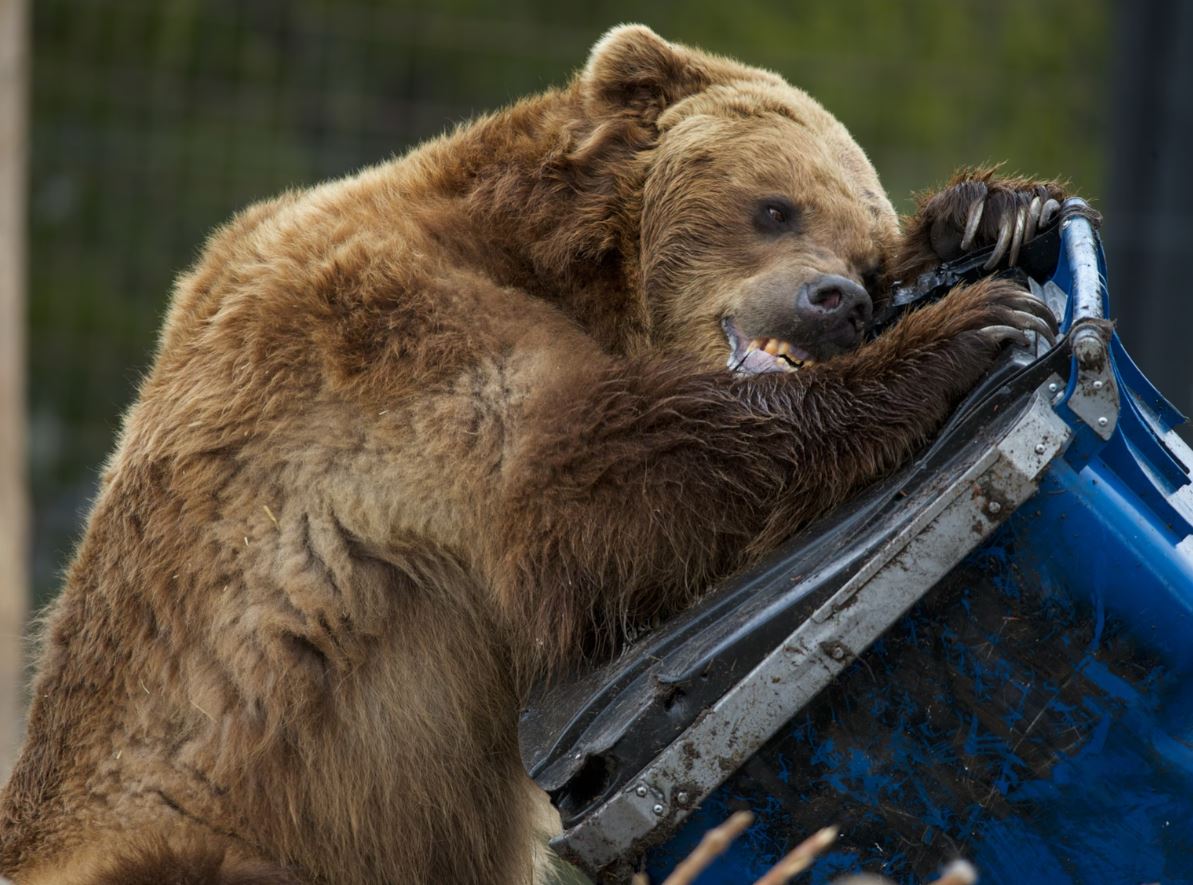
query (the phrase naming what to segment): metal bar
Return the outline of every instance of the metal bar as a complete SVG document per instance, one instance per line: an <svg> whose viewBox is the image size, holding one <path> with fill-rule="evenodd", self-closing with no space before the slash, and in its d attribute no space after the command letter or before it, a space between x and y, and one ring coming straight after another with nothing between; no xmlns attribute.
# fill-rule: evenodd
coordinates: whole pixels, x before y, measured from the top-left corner
<svg viewBox="0 0 1193 885"><path fill-rule="evenodd" d="M1071 327L1075 327L1082 320L1105 318L1103 291L1104 285L1099 268L1097 236L1090 221L1081 215L1072 214L1062 222L1064 258L1072 274L1071 301L1072 306ZM1075 198L1066 201L1065 208L1085 207L1084 201Z"/></svg>
<svg viewBox="0 0 1193 885"><path fill-rule="evenodd" d="M1069 329L1074 370L1071 374L1068 388L1061 401L1103 441L1110 439L1117 425L1119 409L1119 394L1103 326L1106 313L1105 283L1100 268L1098 239L1090 221L1081 215L1072 215L1062 223L1062 240L1065 260L1072 276ZM1066 208L1084 202L1075 199L1066 202Z"/></svg>

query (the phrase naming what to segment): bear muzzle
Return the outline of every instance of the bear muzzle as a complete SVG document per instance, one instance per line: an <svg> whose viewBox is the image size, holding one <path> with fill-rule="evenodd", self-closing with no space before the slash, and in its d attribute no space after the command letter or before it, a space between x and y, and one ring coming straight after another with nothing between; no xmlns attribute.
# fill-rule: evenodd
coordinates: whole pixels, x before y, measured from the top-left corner
<svg viewBox="0 0 1193 885"><path fill-rule="evenodd" d="M859 283L841 275L821 274L799 285L793 299L788 295L779 311L772 298L764 299L771 304L756 310L744 307L740 317L726 316L722 322L730 352L727 366L731 371L741 374L760 374L774 372L791 372L857 347L873 315L873 305L868 293ZM746 333L752 326L765 328L765 334Z"/></svg>

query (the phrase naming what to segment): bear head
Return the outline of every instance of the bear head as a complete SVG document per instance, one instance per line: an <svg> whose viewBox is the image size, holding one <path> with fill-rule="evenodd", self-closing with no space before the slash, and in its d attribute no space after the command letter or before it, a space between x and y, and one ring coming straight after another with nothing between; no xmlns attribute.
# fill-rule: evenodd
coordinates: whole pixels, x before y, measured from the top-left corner
<svg viewBox="0 0 1193 885"><path fill-rule="evenodd" d="M793 371L806 363L825 360L858 344L881 295L888 257L899 236L898 219L869 160L843 125L808 95L772 73L669 42L641 25L622 25L608 32L594 47L578 82L586 115L596 131L632 132L639 168L635 206L639 283L648 316L652 347L680 353L706 367L727 365L739 373Z"/></svg>

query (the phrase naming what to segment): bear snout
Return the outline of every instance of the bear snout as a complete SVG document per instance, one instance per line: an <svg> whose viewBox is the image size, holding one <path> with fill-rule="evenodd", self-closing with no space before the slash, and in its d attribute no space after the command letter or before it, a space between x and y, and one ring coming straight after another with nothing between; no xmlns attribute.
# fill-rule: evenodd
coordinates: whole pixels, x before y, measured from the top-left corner
<svg viewBox="0 0 1193 885"><path fill-rule="evenodd" d="M726 334L731 350L730 365L736 372L750 374L773 371L788 371L810 363L822 362L858 346L873 316L873 304L867 291L860 283L843 275L814 272L808 276L784 269L766 275L741 291L740 299L726 317Z"/></svg>
<svg viewBox="0 0 1193 885"><path fill-rule="evenodd" d="M825 337L844 347L854 347L874 314L872 302L866 290L858 283L844 276L832 274L823 274L801 285L796 296L795 312L801 322L824 330Z"/></svg>

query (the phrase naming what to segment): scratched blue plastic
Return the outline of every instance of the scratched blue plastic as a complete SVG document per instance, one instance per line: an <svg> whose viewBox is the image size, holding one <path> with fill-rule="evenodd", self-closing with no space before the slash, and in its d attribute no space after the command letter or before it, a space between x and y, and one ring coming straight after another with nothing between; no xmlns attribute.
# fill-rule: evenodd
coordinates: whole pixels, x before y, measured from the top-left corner
<svg viewBox="0 0 1193 885"><path fill-rule="evenodd" d="M1076 703L1062 703L1060 685L1048 714L1085 737L1076 747L1038 747L1021 738L1012 746L974 719L964 735L934 733L915 698L879 678L855 702L896 717L904 727L875 731L845 750L801 713L754 761L791 789L785 798L741 792L741 770L694 812L678 834L648 856L647 870L656 883L694 848L704 832L747 804L758 820L698 881L703 885L740 885L754 881L804 834L788 832L790 808L813 776L816 787L856 806L905 809L923 824L923 843L947 836L979 869L983 883L1017 885L1080 883L1193 883L1193 562L1176 546L1192 533L1190 507L1173 496L1191 481L1181 460L1188 452L1164 437L1183 418L1142 375L1115 336L1111 351L1122 403L1115 435L1104 445L1065 408L1060 409L1080 438L1049 470L1039 491L966 561L995 576L996 592L1011 614L1022 591L1014 576L1028 576L1035 594L1047 597L1052 615L1040 627L1042 641L1070 641L1065 628L1083 618L1089 646L1073 650L1073 673L1088 689ZM809 881L823 884L845 871L882 872L902 883L927 881L909 870L907 851L921 846L888 844L865 851L831 851L813 869ZM996 811L987 800L962 807L921 774L929 764L957 764L979 755L998 770L989 788L1000 800ZM938 640L947 651L938 664L964 673L980 691L1006 691L1007 667L994 634L978 649L944 633ZM880 675L891 662L887 645L939 627L916 608L849 669L864 667ZM1108 636L1125 637L1148 663L1128 680L1112 672ZM1033 777L1025 752L1047 752L1055 760L1044 777ZM1063 259L1053 281L1069 292L1073 279ZM813 774L794 772L791 757L797 751ZM1023 726L1013 708L1003 714L1009 726ZM956 604L966 606L974 601L967 590Z"/></svg>

